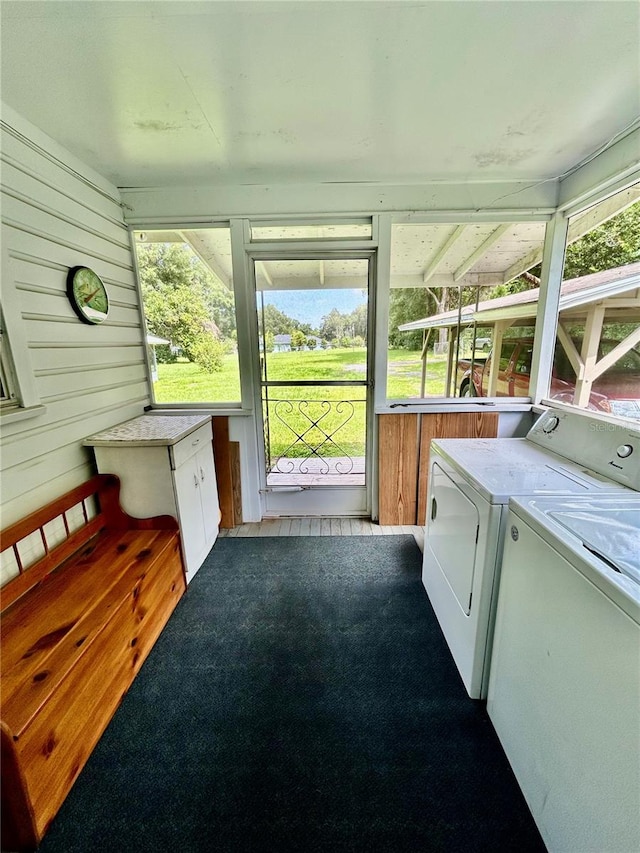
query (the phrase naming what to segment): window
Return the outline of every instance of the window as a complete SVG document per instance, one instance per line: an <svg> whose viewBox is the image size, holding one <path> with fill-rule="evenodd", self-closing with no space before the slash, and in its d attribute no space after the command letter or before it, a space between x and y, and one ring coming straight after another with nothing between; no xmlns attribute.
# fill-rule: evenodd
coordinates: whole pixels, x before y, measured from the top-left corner
<svg viewBox="0 0 640 853"><path fill-rule="evenodd" d="M138 272L147 331L147 343L154 402L164 404L213 403L238 405L240 401L240 382L237 343L235 303L232 274L230 230L227 226L206 229L136 232L135 238Z"/></svg>
<svg viewBox="0 0 640 853"><path fill-rule="evenodd" d="M372 236L372 225L369 217L366 221L352 222L328 221L324 223L272 224L251 224L251 241L287 241L370 240Z"/></svg>
<svg viewBox="0 0 640 853"><path fill-rule="evenodd" d="M15 380L13 374L13 366L4 327L4 321L0 313L0 404L3 413L10 408L18 406L18 400L15 391Z"/></svg>
<svg viewBox="0 0 640 853"><path fill-rule="evenodd" d="M618 416L640 420L640 183L608 198L570 218L558 320L556 355L551 381L550 398L583 408Z"/></svg>
<svg viewBox="0 0 640 853"><path fill-rule="evenodd" d="M482 396L529 396L528 378L514 385L506 376L517 341L527 336L533 337L540 279L529 271L541 259L545 233L545 222L494 223L478 222L455 224L399 222L392 225L387 386L387 398L396 400ZM501 351L498 370L490 371L494 340ZM527 378L531 369L520 372Z"/></svg>

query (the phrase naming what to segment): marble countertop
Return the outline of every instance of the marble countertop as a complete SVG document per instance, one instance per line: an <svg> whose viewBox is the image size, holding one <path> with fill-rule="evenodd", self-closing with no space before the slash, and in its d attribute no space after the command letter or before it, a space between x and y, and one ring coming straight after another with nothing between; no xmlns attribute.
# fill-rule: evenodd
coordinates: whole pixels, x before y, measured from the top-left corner
<svg viewBox="0 0 640 853"><path fill-rule="evenodd" d="M84 446L130 446L173 445L191 433L211 420L209 415L182 415L143 415L117 425L107 430L85 438L83 442Z"/></svg>

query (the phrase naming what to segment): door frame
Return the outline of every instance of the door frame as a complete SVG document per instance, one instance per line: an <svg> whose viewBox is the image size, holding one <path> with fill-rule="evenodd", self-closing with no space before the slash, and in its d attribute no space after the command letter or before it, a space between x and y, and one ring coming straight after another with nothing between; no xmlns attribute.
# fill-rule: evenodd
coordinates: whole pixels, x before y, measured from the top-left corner
<svg viewBox="0 0 640 853"><path fill-rule="evenodd" d="M374 480L377 469L374 458L376 449L374 398L376 307L376 273L377 247L370 241L326 241L302 244L291 242L279 242L268 246L245 243L245 259L248 288L252 296L250 309L251 323L251 349L253 356L251 375L259 477L260 500L263 517L274 517L292 515L315 517L323 515L341 516L371 517L374 510ZM339 260L344 259L367 260L368 264L366 409L365 422L366 435L365 456L365 487L334 486L319 486L304 488L319 497L324 493L312 511L287 512L284 508L278 512L267 509L267 495L271 491L266 482L266 457L264 443L264 422L262 398L262 378L260 366L259 336L255 263L261 261L292 260ZM366 491L364 505L361 509L350 509L346 503L343 512L335 510L335 505L328 497L336 489L345 494L349 489Z"/></svg>

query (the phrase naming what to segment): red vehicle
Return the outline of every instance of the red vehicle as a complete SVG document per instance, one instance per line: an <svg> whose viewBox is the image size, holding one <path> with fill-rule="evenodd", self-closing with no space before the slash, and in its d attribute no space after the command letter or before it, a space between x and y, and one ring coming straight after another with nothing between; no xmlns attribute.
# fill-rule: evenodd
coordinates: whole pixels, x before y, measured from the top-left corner
<svg viewBox="0 0 640 853"><path fill-rule="evenodd" d="M636 418L640 417L640 350L633 348L593 382L588 408L595 410ZM503 340L500 355L496 395L514 397L529 396L529 384L533 346L533 338L512 338ZM457 385L460 397L487 396L491 364L493 356L492 351L486 359L475 359L473 365L473 376L470 360L459 360ZM558 342L555 352L551 383L550 398L567 403L573 403L575 387L575 373L562 347ZM602 340L600 346L599 359L617 345L617 341ZM576 340L576 346L580 348L581 342Z"/></svg>

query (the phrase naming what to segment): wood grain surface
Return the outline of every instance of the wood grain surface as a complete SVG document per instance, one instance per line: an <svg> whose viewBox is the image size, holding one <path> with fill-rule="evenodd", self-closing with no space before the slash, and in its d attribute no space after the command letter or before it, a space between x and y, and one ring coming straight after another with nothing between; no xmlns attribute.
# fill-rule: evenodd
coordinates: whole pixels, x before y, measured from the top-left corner
<svg viewBox="0 0 640 853"><path fill-rule="evenodd" d="M19 851L36 848L186 588L179 534L175 520L165 515L152 519L132 519L119 508L119 480L111 475L100 475L2 532L2 550L10 549L32 532L44 539L46 526L53 519L91 495L97 495L100 512L56 546L48 546L43 557L6 585L3 598L1 674L2 728L2 849Z"/></svg>
<svg viewBox="0 0 640 853"><path fill-rule="evenodd" d="M384 525L415 525L417 503L418 447L418 414L386 415L379 415L378 423L379 471L379 524Z"/></svg>

